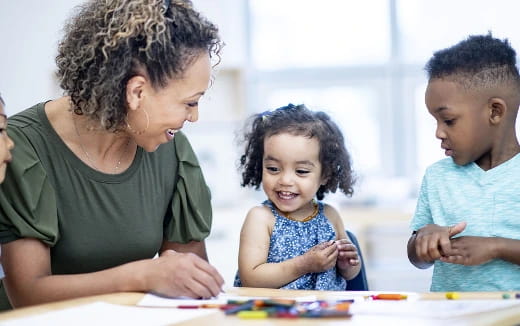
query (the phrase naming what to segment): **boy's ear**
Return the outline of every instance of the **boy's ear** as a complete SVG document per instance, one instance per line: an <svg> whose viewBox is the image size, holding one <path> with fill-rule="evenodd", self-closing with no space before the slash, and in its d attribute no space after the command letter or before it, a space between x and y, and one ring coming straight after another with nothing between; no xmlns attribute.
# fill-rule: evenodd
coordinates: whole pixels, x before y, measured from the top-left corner
<svg viewBox="0 0 520 326"><path fill-rule="evenodd" d="M138 75L130 78L127 83L126 88L126 100L128 104L128 110L136 110L139 106L144 96L143 92L147 81L145 77Z"/></svg>
<svg viewBox="0 0 520 326"><path fill-rule="evenodd" d="M505 101L501 98L499 97L493 97L488 100L488 107L490 115L489 118L491 123L494 124L498 124L505 116L507 109L507 105Z"/></svg>

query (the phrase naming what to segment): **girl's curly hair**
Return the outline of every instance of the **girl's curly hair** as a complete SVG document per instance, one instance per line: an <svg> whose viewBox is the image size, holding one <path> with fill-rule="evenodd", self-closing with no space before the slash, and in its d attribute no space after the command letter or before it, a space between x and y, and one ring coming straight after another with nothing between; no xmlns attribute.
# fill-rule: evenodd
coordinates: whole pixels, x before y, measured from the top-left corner
<svg viewBox="0 0 520 326"><path fill-rule="evenodd" d="M245 151L240 159L239 168L242 172L242 187L249 186L259 189L262 179L264 144L264 138L284 133L311 138L315 138L319 141L320 149L319 157L322 168L322 176L327 183L319 188L315 196L321 201L326 193L335 192L338 188L349 197L353 194L353 185L355 181L351 167L351 159L344 143L344 138L339 128L326 113L319 111L311 111L303 105L290 105L255 115L249 119L243 141L245 145Z"/></svg>
<svg viewBox="0 0 520 326"><path fill-rule="evenodd" d="M71 99L75 113L85 115L94 120L99 121L104 129L114 131L120 129L125 125L126 109L126 85L129 79L144 71L149 77L154 88L165 87L170 78L180 78L185 70L196 57L205 51L218 58L222 46L217 27L194 10L190 0L92 0L78 7L76 13L65 26L65 36L59 45L56 60L60 85Z"/></svg>

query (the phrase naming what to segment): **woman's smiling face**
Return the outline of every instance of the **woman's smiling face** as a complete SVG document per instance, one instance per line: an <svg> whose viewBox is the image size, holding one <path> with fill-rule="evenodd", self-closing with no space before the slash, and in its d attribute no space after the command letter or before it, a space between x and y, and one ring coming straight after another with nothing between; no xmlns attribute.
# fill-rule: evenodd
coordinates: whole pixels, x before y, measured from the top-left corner
<svg viewBox="0 0 520 326"><path fill-rule="evenodd" d="M198 109L199 101L206 91L209 85L211 73L211 65L209 55L205 53L201 53L184 72L181 78L170 80L165 88L154 89L149 81L143 77L139 77L145 81L129 91L130 95L140 97L138 105L130 106L128 114L129 135L133 132L133 137L137 144L149 152L155 151L160 145L174 139L174 133L181 129L186 121L193 122L198 120ZM129 88L133 85L131 80Z"/></svg>

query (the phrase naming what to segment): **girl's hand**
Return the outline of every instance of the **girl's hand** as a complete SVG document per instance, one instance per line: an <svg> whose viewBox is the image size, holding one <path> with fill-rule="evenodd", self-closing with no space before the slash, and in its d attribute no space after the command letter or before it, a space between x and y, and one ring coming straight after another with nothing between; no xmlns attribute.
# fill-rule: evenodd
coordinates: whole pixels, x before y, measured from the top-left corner
<svg viewBox="0 0 520 326"><path fill-rule="evenodd" d="M338 269L343 270L347 269L351 266L357 266L360 262L358 252L356 246L346 239L339 239L341 240L336 240L336 244L338 248L337 264L336 264Z"/></svg>
<svg viewBox="0 0 520 326"><path fill-rule="evenodd" d="M316 273L325 271L331 269L336 264L336 260L338 255L338 249L336 244L334 240L321 243L313 247L307 252L302 256L305 260L305 265L309 273Z"/></svg>
<svg viewBox="0 0 520 326"><path fill-rule="evenodd" d="M462 222L450 227L441 226L434 224L429 224L418 230L415 240L415 249L417 258L425 262L432 262L439 259L443 256L450 255L452 251L452 247L450 238L455 235L460 233L466 228L466 222Z"/></svg>
<svg viewBox="0 0 520 326"><path fill-rule="evenodd" d="M206 261L195 254L191 253L180 253L173 250L166 250L158 258L153 260L156 265L148 268L154 269L147 276L145 289L146 288L151 292L170 297L182 296L186 296L194 298L208 298L216 296L220 293L224 280L215 268Z"/></svg>

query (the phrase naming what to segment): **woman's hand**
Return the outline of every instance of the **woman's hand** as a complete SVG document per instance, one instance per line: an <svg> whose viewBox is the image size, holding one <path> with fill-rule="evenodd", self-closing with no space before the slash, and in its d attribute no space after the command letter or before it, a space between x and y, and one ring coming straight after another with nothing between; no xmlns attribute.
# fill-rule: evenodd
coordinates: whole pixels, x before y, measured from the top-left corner
<svg viewBox="0 0 520 326"><path fill-rule="evenodd" d="M224 282L223 278L214 267L210 265L207 261L192 253L180 253L173 250L165 250L158 258L154 260L154 265L149 267L153 270L147 275L146 286L150 291L158 294L171 297L180 296L186 296L194 298L208 298L216 296L220 293Z"/></svg>

